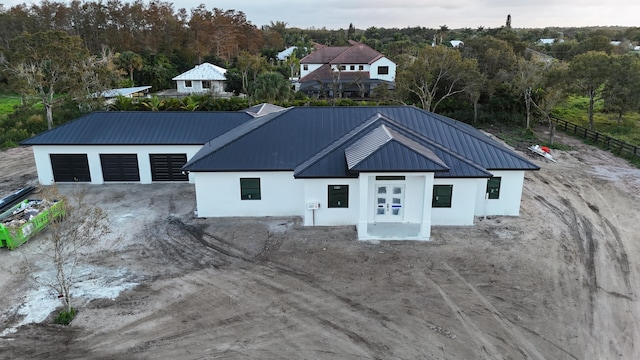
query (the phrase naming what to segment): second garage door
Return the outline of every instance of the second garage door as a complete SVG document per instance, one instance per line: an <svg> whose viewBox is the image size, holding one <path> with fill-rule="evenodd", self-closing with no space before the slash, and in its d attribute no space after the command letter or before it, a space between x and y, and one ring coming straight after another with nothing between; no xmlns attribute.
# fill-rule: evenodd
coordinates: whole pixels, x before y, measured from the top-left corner
<svg viewBox="0 0 640 360"><path fill-rule="evenodd" d="M182 173L181 169L187 160L186 154L150 154L150 158L152 177L152 181L188 181L188 175Z"/></svg>
<svg viewBox="0 0 640 360"><path fill-rule="evenodd" d="M140 181L138 162L136 154L100 154L103 177L104 181L136 182Z"/></svg>

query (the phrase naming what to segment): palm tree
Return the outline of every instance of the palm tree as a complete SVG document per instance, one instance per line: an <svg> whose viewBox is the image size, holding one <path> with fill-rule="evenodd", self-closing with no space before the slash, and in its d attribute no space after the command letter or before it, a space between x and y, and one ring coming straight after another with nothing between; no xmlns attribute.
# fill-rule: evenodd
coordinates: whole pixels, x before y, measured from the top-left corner
<svg viewBox="0 0 640 360"><path fill-rule="evenodd" d="M165 107L165 101L156 96L151 97L151 98L141 101L141 105L150 111L159 111L163 108Z"/></svg>
<svg viewBox="0 0 640 360"><path fill-rule="evenodd" d="M142 57L138 54L134 52L130 51L126 51L122 53L117 57L117 62L120 67L127 71L129 75L130 81L133 85L133 74L134 70L141 70L144 62Z"/></svg>
<svg viewBox="0 0 640 360"><path fill-rule="evenodd" d="M200 106L200 104L198 100L191 96L190 96L183 98L181 109L189 111L196 111Z"/></svg>

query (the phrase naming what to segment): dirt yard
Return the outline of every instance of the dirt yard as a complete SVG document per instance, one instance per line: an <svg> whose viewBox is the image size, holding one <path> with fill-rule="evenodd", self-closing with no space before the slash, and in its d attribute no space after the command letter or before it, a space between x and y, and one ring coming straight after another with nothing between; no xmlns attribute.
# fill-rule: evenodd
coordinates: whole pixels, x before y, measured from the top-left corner
<svg viewBox="0 0 640 360"><path fill-rule="evenodd" d="M89 285L74 299L80 313L69 327L54 325L49 320L30 316L44 307L37 300L56 302L55 294L39 291L20 263L46 234L42 234L15 251L0 250L0 296L3 307L0 313L0 359L534 359L640 359L640 261L640 171L608 153L559 134L559 141L573 146L571 151L554 151L558 164L525 153L543 169L526 174L520 217L478 218L474 227L434 227L431 242L358 242L354 227L303 229L295 218L199 219L193 217L195 200L191 184L86 186L89 197L109 213L115 232L107 239L101 239L92 253L86 257L86 271L81 285ZM37 181L29 148L0 152L0 193L5 194ZM68 194L75 185L62 185L60 191Z"/></svg>

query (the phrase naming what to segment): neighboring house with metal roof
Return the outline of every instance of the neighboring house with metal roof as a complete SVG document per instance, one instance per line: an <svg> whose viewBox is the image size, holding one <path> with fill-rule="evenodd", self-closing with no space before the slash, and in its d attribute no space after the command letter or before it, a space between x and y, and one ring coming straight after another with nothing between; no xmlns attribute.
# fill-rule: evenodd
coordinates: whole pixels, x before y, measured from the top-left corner
<svg viewBox="0 0 640 360"><path fill-rule="evenodd" d="M177 92L185 94L209 92L219 93L223 93L226 80L226 69L220 67L209 63L203 63L171 79L177 82Z"/></svg>
<svg viewBox="0 0 640 360"><path fill-rule="evenodd" d="M22 142L33 147L40 183L49 185L55 181L122 182L190 181L195 184L197 215L202 217L249 216L300 216L306 225L356 225L359 239L406 239L429 240L431 225L472 225L476 217L490 215L518 216L525 171L540 169L535 164L469 125L412 106L387 107L298 107L283 109L271 108L260 115L262 109L245 112L182 113L146 112L102 112L91 114Z"/></svg>
<svg viewBox="0 0 640 360"><path fill-rule="evenodd" d="M336 97L368 97L374 88L383 84L391 88L395 87L396 64L382 54L368 46L354 41L350 41L350 46L337 47L325 46L319 47L310 54L300 60L300 78L296 87L297 89L310 95Z"/></svg>

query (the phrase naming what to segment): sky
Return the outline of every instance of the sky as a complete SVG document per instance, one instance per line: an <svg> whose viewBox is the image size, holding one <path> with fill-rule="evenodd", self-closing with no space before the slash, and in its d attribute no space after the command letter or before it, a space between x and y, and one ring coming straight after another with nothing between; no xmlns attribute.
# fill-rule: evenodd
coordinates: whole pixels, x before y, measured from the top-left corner
<svg viewBox="0 0 640 360"><path fill-rule="evenodd" d="M541 0L537 1L525 0L330 0L315 1L253 0L176 0L167 2L173 3L175 9L184 8L188 10L204 3L209 10L215 8L242 11L250 22L259 27L279 20L287 23L287 27L310 28L347 29L351 22L357 29L366 29L370 27L396 28L416 27L439 28L444 25L451 29L468 28L495 28L505 25L507 16L511 15L513 28L573 27L598 26L640 26L640 0ZM34 3L34 1L0 0L6 8L23 3Z"/></svg>

